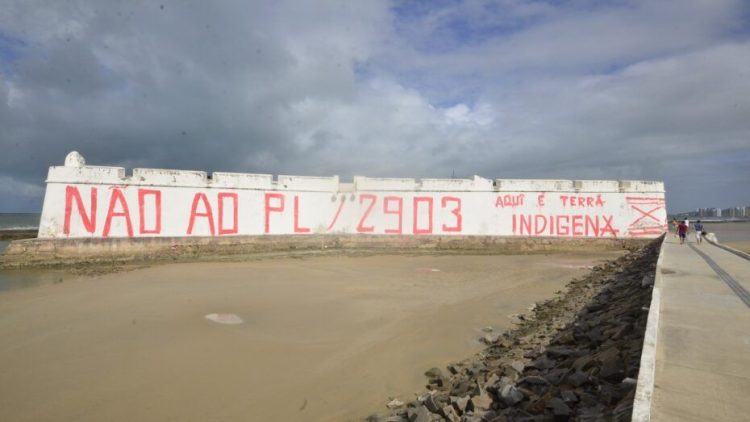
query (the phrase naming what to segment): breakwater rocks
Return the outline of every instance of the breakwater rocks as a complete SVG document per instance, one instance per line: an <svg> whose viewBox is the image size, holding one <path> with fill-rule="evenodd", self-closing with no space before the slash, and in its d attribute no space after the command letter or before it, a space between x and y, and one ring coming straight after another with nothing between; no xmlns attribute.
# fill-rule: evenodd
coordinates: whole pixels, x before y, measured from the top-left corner
<svg viewBox="0 0 750 422"><path fill-rule="evenodd" d="M387 415L376 414L368 417L367 421L410 422L451 421L592 421L605 420L630 421L651 294L661 238L614 261L597 266L585 277L572 280L565 290L552 299L534 305L528 315L517 316L517 328L499 335L489 332L482 339L489 346L473 358L448 365L445 371L434 367L425 373L428 382L427 390L408 403L392 398L388 403Z"/></svg>

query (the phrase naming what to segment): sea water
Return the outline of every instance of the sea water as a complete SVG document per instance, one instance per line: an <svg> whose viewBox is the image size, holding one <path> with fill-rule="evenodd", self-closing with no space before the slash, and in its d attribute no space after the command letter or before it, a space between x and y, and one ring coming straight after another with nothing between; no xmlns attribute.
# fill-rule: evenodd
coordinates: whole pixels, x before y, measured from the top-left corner
<svg viewBox="0 0 750 422"><path fill-rule="evenodd" d="M22 271L16 270L0 270L0 291L10 289L49 283L59 282L60 278L59 274L53 271L39 270ZM40 213L0 213L0 235L2 231L21 230L34 230L38 229L40 218ZM8 246L11 241L0 240L0 255Z"/></svg>
<svg viewBox="0 0 750 422"><path fill-rule="evenodd" d="M0 231L9 230L34 230L39 228L40 213L0 213Z"/></svg>
<svg viewBox="0 0 750 422"><path fill-rule="evenodd" d="M40 213L0 213L0 239L2 239L2 231L23 230L38 230L40 218ZM6 249L10 242L4 240L0 240L0 254Z"/></svg>
<svg viewBox="0 0 750 422"><path fill-rule="evenodd" d="M750 241L750 221L738 221L736 222L722 222L720 223L704 222L704 230L707 232L714 233L720 243L733 242ZM692 230L693 223L691 220L690 225Z"/></svg>

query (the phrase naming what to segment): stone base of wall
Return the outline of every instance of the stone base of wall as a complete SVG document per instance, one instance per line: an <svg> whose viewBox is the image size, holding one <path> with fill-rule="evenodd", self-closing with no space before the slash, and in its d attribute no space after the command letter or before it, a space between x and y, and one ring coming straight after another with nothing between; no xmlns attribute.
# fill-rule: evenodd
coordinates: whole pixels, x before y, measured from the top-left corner
<svg viewBox="0 0 750 422"><path fill-rule="evenodd" d="M32 239L37 237L37 230L28 230L23 229L19 230L0 230L0 241L16 240L27 239Z"/></svg>
<svg viewBox="0 0 750 422"><path fill-rule="evenodd" d="M290 235L270 236L205 237L179 238L41 239L14 240L0 258L0 268L47 267L60 267L85 264L100 265L152 262L223 260L241 260L243 256L265 253L301 253L383 253L417 252L432 253L513 254L632 249L648 243L649 239L613 239L471 236L414 236L312 235L308 236Z"/></svg>

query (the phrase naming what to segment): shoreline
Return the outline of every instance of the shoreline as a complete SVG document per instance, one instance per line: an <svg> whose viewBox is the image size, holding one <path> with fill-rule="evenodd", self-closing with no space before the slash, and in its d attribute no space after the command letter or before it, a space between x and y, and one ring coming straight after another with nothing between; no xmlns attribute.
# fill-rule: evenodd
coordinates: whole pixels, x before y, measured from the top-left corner
<svg viewBox="0 0 750 422"><path fill-rule="evenodd" d="M651 239L526 237L468 236L443 236L318 235L297 236L292 235L265 236L199 237L185 238L138 238L30 239L12 241L0 258L0 269L90 267L106 267L129 264L147 264L163 262L212 262L241 261L259 255L290 254L331 254L356 255L419 253L424 254L541 254L548 253L635 249L647 243Z"/></svg>
<svg viewBox="0 0 750 422"><path fill-rule="evenodd" d="M473 357L447 366L447 373L436 367L426 372L427 388L412 401L396 399L388 403L389 412L372 414L367 421L400 420L429 420L434 417L444 420L476 421L538 417L592 419L610 418L629 420L632 412L647 319L649 306L661 240L657 239L637 251L596 267L582 279L574 279L554 298L538 303L528 314L517 316L518 326L497 336L489 334L485 337L489 347Z"/></svg>
<svg viewBox="0 0 750 422"><path fill-rule="evenodd" d="M406 394L421 388L425 369L481 351L484 346L475 340L489 323L499 332L513 327L508 315L524 312L528 305L551 297L572 278L585 275L592 266L622 255L624 251L536 255L389 255L362 257L316 256L228 263L187 263L156 265L142 270L87 278L65 277L57 283L0 293L0 331L8 344L18 345L0 352L8 370L1 383L7 393L0 401L5 415L15 420L55 420L77 418L83 420L206 420L242 420L250 415L257 420L357 420L389 394ZM234 313L245 322L237 325L215 324L204 317L213 313Z"/></svg>
<svg viewBox="0 0 750 422"><path fill-rule="evenodd" d="M10 229L6 230L0 230L0 241L24 240L29 239L35 239L38 233L38 229Z"/></svg>
<svg viewBox="0 0 750 422"><path fill-rule="evenodd" d="M692 223L699 220L703 223L717 224L730 223L750 223L750 219L729 219L709 220L704 218L698 217L688 217L689 221ZM671 218L668 219L671 223L672 219Z"/></svg>
<svg viewBox="0 0 750 422"><path fill-rule="evenodd" d="M727 246L741 251L745 253L750 254L750 241L730 241L726 242L718 242L719 244Z"/></svg>

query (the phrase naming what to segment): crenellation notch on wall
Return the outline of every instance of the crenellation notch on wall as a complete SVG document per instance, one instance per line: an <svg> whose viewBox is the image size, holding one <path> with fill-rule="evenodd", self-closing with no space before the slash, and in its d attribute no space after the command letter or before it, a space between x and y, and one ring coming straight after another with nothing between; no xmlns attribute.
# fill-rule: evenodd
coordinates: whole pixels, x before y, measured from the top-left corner
<svg viewBox="0 0 750 422"><path fill-rule="evenodd" d="M492 181L475 175L473 179L421 179L421 190L424 191L485 191L493 191L493 185Z"/></svg>
<svg viewBox="0 0 750 422"><path fill-rule="evenodd" d="M339 177L337 176L324 177L304 176L279 175L276 184L276 189L283 190L296 190L314 192L334 192L338 191L339 185Z"/></svg>
<svg viewBox="0 0 750 422"><path fill-rule="evenodd" d="M648 192L655 193L664 193L665 190L664 183L660 181L651 181L629 180L621 180L620 183L620 191L623 192L644 193Z"/></svg>
<svg viewBox="0 0 750 422"><path fill-rule="evenodd" d="M129 180L125 174L125 168L119 167L91 166L53 166L49 168L46 183L100 183L121 184Z"/></svg>
<svg viewBox="0 0 750 422"><path fill-rule="evenodd" d="M354 176L353 180L355 189L357 191L413 191L419 188L418 182L413 178L374 178L362 176Z"/></svg>
<svg viewBox="0 0 750 422"><path fill-rule="evenodd" d="M576 191L583 193L596 193L611 192L616 193L620 191L620 182L613 180L579 180L575 181Z"/></svg>
<svg viewBox="0 0 750 422"><path fill-rule="evenodd" d="M501 191L534 192L539 192L558 191L571 192L575 191L573 180L538 179L496 179L495 184L496 190Z"/></svg>
<svg viewBox="0 0 750 422"><path fill-rule="evenodd" d="M141 168L140 168L134 168L131 180L135 184L149 186L206 186L208 182L207 172L203 171L179 170Z"/></svg>
<svg viewBox="0 0 750 422"><path fill-rule="evenodd" d="M270 190L275 188L275 183L273 179L273 175L267 174L235 173L227 172L212 172L211 187L237 189L264 190Z"/></svg>

